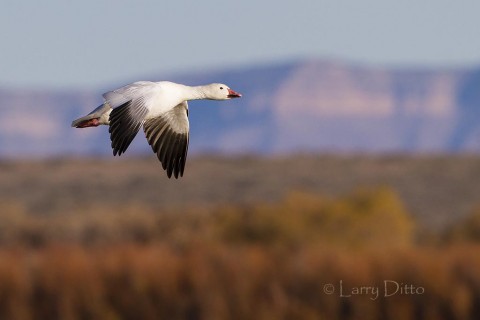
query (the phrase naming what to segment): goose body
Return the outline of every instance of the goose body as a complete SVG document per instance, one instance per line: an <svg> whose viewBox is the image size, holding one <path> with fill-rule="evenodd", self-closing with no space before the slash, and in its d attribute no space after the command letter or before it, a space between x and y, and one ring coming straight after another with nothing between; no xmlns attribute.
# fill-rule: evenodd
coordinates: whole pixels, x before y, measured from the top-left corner
<svg viewBox="0 0 480 320"><path fill-rule="evenodd" d="M200 86L188 86L167 81L154 82L146 81L139 81L103 94L104 103L87 115L73 121L71 126L78 128L95 127L101 125L108 125L113 152L114 156L124 153L142 126L143 127L147 140L161 163L169 178L173 175L176 178L183 175L188 148L189 138L188 101L201 99L224 100L240 97L242 95L234 91L224 84L216 83Z"/></svg>

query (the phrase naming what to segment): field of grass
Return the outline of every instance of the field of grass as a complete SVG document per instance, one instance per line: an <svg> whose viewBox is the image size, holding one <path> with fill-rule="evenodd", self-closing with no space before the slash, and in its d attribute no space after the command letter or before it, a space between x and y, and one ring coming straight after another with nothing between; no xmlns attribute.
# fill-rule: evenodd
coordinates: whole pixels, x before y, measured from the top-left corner
<svg viewBox="0 0 480 320"><path fill-rule="evenodd" d="M97 159L0 162L0 319L477 319L480 309L480 185L476 177L480 170L480 157L470 156L366 156L301 155L279 158L257 158L246 156L236 158L200 157L190 159L183 180L168 180L154 159Z"/></svg>
<svg viewBox="0 0 480 320"><path fill-rule="evenodd" d="M451 223L465 217L480 204L480 157L472 155L444 156L410 156L398 155L376 156L350 155L299 155L271 158L261 158L249 156L215 157L204 156L189 159L184 177L179 180L168 180L155 157L140 158L74 159L61 159L46 161L16 161L0 160L0 202L23 206L30 212L42 214L68 213L77 211L94 210L98 206L141 204L150 208L159 210L171 206L195 206L201 204L241 204L262 201L278 201L290 191L303 191L330 196L342 195L360 187L373 187L386 186L392 188L400 197L409 211L422 226L435 229L447 227Z"/></svg>

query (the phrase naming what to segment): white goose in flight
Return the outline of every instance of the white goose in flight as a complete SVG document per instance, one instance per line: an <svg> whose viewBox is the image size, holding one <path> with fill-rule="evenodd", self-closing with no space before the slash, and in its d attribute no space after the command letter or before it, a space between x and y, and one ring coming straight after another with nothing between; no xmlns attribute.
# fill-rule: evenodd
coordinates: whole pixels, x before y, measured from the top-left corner
<svg viewBox="0 0 480 320"><path fill-rule="evenodd" d="M103 94L105 102L87 115L72 122L72 127L80 128L93 127L101 125L109 125L110 138L114 156L124 154L142 125L148 142L160 161L169 178L173 175L177 178L183 175L186 160L189 141L188 101L200 99L225 100L241 97L241 94L234 91L224 84L216 83L193 87L166 81L155 82L139 81Z"/></svg>

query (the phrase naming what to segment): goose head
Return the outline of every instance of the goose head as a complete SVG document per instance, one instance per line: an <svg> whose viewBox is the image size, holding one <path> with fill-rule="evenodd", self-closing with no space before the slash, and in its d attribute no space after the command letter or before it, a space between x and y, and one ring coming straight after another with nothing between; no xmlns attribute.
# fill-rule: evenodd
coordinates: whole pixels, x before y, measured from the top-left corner
<svg viewBox="0 0 480 320"><path fill-rule="evenodd" d="M207 99L218 100L228 100L234 98L238 98L242 96L240 93L236 92L227 86L227 85L219 83L213 83L206 86L205 85L204 91L207 97Z"/></svg>

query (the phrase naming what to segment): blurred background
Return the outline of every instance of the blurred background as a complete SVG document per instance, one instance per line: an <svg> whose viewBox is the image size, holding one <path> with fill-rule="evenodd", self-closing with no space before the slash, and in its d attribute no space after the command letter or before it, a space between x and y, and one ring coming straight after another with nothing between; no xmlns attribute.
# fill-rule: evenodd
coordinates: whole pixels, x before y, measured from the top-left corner
<svg viewBox="0 0 480 320"><path fill-rule="evenodd" d="M480 3L473 1L393 1L367 0L347 3L330 1L215 1L86 1L75 3L54 0L42 2L6 0L0 14L0 319L477 319L480 309L480 114L480 43L478 39ZM197 101L190 102L190 148L183 179L169 180L140 132L124 157L112 157L107 126L82 130L70 128L71 121L89 112L102 103L102 93L137 80L169 80L191 85L222 81L244 96L227 102Z"/></svg>

